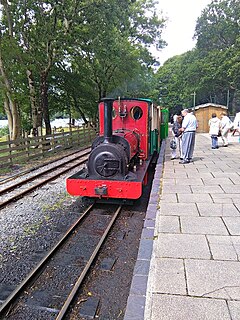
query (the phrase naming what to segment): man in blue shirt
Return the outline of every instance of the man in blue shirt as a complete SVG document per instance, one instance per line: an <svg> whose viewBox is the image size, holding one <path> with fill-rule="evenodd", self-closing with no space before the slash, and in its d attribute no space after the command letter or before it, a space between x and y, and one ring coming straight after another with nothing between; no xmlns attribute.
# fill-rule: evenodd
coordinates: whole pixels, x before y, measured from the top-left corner
<svg viewBox="0 0 240 320"><path fill-rule="evenodd" d="M182 124L182 128L180 128L180 131L183 132L182 139L182 158L181 164L186 164L192 161L193 154L195 142L195 137L197 126L197 121L195 116L191 113L190 113L188 109L184 109L183 111L182 109L182 115L184 118Z"/></svg>

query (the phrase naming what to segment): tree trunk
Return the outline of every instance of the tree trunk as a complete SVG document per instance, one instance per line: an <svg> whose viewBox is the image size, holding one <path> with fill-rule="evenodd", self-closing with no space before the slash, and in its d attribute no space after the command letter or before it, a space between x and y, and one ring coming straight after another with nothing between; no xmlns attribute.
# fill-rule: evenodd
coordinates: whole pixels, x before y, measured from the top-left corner
<svg viewBox="0 0 240 320"><path fill-rule="evenodd" d="M236 113L237 111L238 113L238 107L239 103L240 93L238 89L236 89L231 93L233 94L232 103L232 114L235 115Z"/></svg>
<svg viewBox="0 0 240 320"><path fill-rule="evenodd" d="M39 129L41 126L42 128L42 111L39 105L36 97L36 93L35 84L34 82L32 70L27 70L27 75L29 90L31 107L32 117L33 134L34 136L38 135Z"/></svg>
<svg viewBox="0 0 240 320"><path fill-rule="evenodd" d="M42 71L41 74L40 95L41 93L41 109L43 113L43 118L45 125L46 131L46 135L50 135L51 133L51 129L49 113L48 104L48 94L47 77L47 73L44 71Z"/></svg>
<svg viewBox="0 0 240 320"><path fill-rule="evenodd" d="M73 97L75 109L80 113L81 117L86 125L87 125L89 121L87 120L83 112L79 106L75 97Z"/></svg>
<svg viewBox="0 0 240 320"><path fill-rule="evenodd" d="M4 89L5 93L4 94L5 98L4 103L4 107L9 121L9 125L10 137L13 140L17 139L20 135L21 130L20 129L20 118L18 110L16 101L13 100L12 96L12 92L11 88L10 83L5 72L2 59L1 50L0 51L0 71L2 78L2 82Z"/></svg>
<svg viewBox="0 0 240 320"><path fill-rule="evenodd" d="M13 120L12 113L10 108L8 99L6 94L4 94L5 98L4 96L4 109L7 116L8 121L8 125L10 138L11 138L13 130Z"/></svg>

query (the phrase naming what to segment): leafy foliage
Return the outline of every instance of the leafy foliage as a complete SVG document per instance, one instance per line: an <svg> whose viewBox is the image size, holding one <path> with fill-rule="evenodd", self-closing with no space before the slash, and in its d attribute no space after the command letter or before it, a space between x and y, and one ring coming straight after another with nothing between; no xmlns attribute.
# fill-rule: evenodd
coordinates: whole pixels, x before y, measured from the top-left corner
<svg viewBox="0 0 240 320"><path fill-rule="evenodd" d="M151 68L155 62L150 52L150 45L160 48L164 46L161 36L164 20L156 16L156 9L154 0L121 0L64 0L56 1L28 0L23 2L19 0L13 0L9 2L2 0L3 13L0 25L2 34L1 48L5 70L20 112L21 122L24 129L41 125L43 118L48 132L51 116L60 112L74 116L80 116L86 120L96 118L96 102L102 97L113 94L121 88L121 94L146 94L142 89L145 81L144 74L151 75ZM125 83L134 83L136 78L141 78L141 86L129 86L125 92ZM5 97L4 87L0 88L0 96L3 101ZM149 82L148 75L145 82Z"/></svg>
<svg viewBox="0 0 240 320"><path fill-rule="evenodd" d="M181 55L169 59L159 70L157 74L160 97L160 101L174 111L180 107L193 107L194 101L193 97L194 91L196 94L196 104L200 104L210 102L217 103L229 106L229 110L234 113L240 109L240 102L239 98L240 86L240 81L239 73L240 69L239 50L240 38L239 34L240 26L240 2L236 0L214 0L206 8L198 19L196 24L195 35L197 42L196 48Z"/></svg>

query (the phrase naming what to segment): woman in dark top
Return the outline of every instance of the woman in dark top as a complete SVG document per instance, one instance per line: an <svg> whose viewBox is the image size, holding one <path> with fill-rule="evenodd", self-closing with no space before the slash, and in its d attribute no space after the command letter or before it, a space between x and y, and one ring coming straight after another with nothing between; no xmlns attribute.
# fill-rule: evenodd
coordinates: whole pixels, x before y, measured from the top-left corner
<svg viewBox="0 0 240 320"><path fill-rule="evenodd" d="M180 160L182 158L181 145L181 136L182 134L180 130L182 123L182 116L179 115L174 122L172 128L172 132L174 137L176 148L171 148L171 160L173 160L177 158L177 148L179 151Z"/></svg>

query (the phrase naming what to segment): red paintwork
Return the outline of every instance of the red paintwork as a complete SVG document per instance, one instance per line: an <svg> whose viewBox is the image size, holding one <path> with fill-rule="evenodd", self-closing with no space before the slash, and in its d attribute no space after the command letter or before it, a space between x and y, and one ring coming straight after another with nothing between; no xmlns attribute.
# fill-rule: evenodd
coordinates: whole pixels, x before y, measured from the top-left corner
<svg viewBox="0 0 240 320"><path fill-rule="evenodd" d="M121 135L113 131L121 129L129 131L127 132L134 131L139 135L140 139L140 150L141 148L140 157L145 161L148 157L148 102L139 100L133 100L122 100L121 101L115 100L113 104L113 108L115 111L116 117L112 121L113 134ZM100 122L99 124L100 126L99 131L102 136L104 132L104 104L102 101L99 105L99 115ZM135 120L131 117L130 112L131 108L136 106L142 107L143 115L139 120ZM135 144L135 142L129 135L129 140L132 151L135 148L131 143ZM126 117L119 117L119 110L123 111L126 110ZM128 140L128 137L125 138ZM134 153L133 151L130 152Z"/></svg>
<svg viewBox="0 0 240 320"><path fill-rule="evenodd" d="M126 140L128 141L130 148L130 158L132 158L138 151L138 139L136 135L132 132L126 131L122 131L124 132L120 132L116 133L117 135L122 137ZM138 136L139 138L139 135Z"/></svg>
<svg viewBox="0 0 240 320"><path fill-rule="evenodd" d="M68 193L74 196L81 196L101 198L107 198L130 199L137 199L141 196L142 192L142 182L131 182L121 181L99 180L87 180L75 179L67 178L67 189ZM102 186L107 186L107 195L101 196L95 194L95 188L104 187Z"/></svg>

